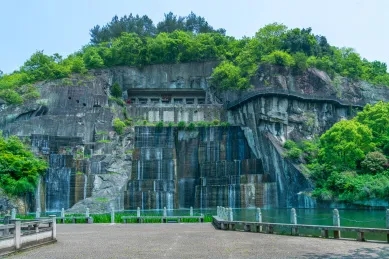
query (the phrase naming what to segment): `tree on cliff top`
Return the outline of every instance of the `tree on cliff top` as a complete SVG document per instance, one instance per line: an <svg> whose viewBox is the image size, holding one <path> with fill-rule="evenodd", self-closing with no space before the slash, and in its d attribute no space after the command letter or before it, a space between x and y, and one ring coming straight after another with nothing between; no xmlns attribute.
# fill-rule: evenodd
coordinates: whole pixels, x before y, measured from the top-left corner
<svg viewBox="0 0 389 259"><path fill-rule="evenodd" d="M116 38L120 37L124 33L134 33L141 37L153 37L163 32L170 33L179 30L189 32L196 34L201 33L219 33L224 35L226 30L221 28L216 30L206 21L204 17L198 16L192 12L187 16L179 16L175 15L171 12L164 15L164 20L160 22L155 26L150 18L146 15L142 16L129 14L119 18L115 15L109 23L101 27L98 25L94 26L90 31L91 41L92 44L98 44L104 42L109 42Z"/></svg>
<svg viewBox="0 0 389 259"><path fill-rule="evenodd" d="M20 197L29 193L33 192L36 188L39 176L45 173L47 166L47 162L34 156L30 150L22 143L18 137L12 136L8 138L4 138L0 131L0 186L8 195Z"/></svg>

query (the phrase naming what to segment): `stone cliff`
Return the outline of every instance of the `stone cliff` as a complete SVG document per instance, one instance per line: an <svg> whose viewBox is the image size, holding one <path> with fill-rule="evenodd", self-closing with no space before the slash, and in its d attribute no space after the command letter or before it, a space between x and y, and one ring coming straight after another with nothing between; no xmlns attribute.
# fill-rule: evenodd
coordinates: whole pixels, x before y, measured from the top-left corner
<svg viewBox="0 0 389 259"><path fill-rule="evenodd" d="M47 156L50 166L35 195L35 202L29 208L39 207L47 211L58 211L62 208L77 211L90 207L92 211L105 211L112 205L117 209L134 209L138 207L153 209L165 207L176 208L193 206L204 208L219 205L237 207L288 207L292 206L313 207L315 202L303 195L314 187L302 174L298 167L282 156L283 150L279 145L286 139L310 138L323 132L340 119L350 117L365 104L389 99L389 92L385 88L375 87L363 82L353 82L343 78L332 79L322 71L311 69L303 73L295 74L287 69L273 66L261 66L252 80L254 88L244 92L234 91L219 92L210 86L210 75L218 62L156 65L139 68L121 67L91 71L86 75L75 75L71 78L35 84L42 97L19 106L9 105L0 100L0 128L4 134L30 138L34 152ZM189 129L185 130L173 125L181 121L188 122L210 122L228 121L231 126ZM113 118L132 119L132 123L121 136L112 129ZM110 89L115 82L122 88L122 104L110 96ZM160 129L144 125L161 121L171 125Z"/></svg>

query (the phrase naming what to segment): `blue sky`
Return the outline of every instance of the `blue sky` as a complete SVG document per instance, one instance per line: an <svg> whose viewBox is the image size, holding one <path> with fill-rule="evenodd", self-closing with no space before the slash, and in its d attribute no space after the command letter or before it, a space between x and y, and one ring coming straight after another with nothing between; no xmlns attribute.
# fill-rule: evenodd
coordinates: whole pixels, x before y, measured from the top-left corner
<svg viewBox="0 0 389 259"><path fill-rule="evenodd" d="M162 20L164 13L171 11L177 15L186 16L192 11L196 14L204 17L215 28L226 28L227 34L239 38L243 36L253 36L260 27L273 22L283 23L290 28L299 27L312 27L314 33L326 36L330 44L341 47L345 46L355 48L364 57L370 60L379 60L389 63L389 35L386 30L389 25L389 1L383 0L328 0L324 1L312 0L244 0L237 1L201 0L192 1L176 0L155 1L149 0L61 0L0 0L0 22L1 26L0 53L0 70L9 73L17 69L37 50L43 50L47 54L59 53L64 56L76 51L89 42L89 29L98 24L103 25L110 21L114 15L122 16L130 13L142 15L146 14L156 23Z"/></svg>

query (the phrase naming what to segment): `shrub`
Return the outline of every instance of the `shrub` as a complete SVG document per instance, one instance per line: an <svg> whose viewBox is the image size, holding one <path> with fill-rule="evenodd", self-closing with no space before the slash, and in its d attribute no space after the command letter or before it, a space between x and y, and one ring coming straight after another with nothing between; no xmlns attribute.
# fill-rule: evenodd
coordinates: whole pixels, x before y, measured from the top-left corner
<svg viewBox="0 0 389 259"><path fill-rule="evenodd" d="M124 123L128 126L132 126L133 125L133 121L132 118L128 118L124 120Z"/></svg>
<svg viewBox="0 0 389 259"><path fill-rule="evenodd" d="M225 127L229 127L230 126L229 122L222 122L221 121L220 126Z"/></svg>
<svg viewBox="0 0 389 259"><path fill-rule="evenodd" d="M118 83L114 83L112 86L111 91L112 96L114 96L116 98L121 98L122 96L122 90Z"/></svg>
<svg viewBox="0 0 389 259"><path fill-rule="evenodd" d="M178 129L183 130L181 129L185 129L186 125L187 124L183 121L180 121L180 123L179 121L177 125Z"/></svg>
<svg viewBox="0 0 389 259"><path fill-rule="evenodd" d="M302 150L296 147L294 147L290 149L286 154L287 157L293 159L299 159L302 154Z"/></svg>
<svg viewBox="0 0 389 259"><path fill-rule="evenodd" d="M386 165L388 161L386 157L380 152L376 151L374 152L370 152L366 155L364 160L361 162L362 170L363 168L366 172L375 174L379 172L382 172L384 169L385 163Z"/></svg>
<svg viewBox="0 0 389 259"><path fill-rule="evenodd" d="M115 118L113 121L113 125L114 129L119 135L123 134L124 130L126 126L126 124L118 118Z"/></svg>
<svg viewBox="0 0 389 259"><path fill-rule="evenodd" d="M156 124L156 128L157 130L161 130L164 126L164 125L163 121L161 121Z"/></svg>
<svg viewBox="0 0 389 259"><path fill-rule="evenodd" d="M187 126L187 130L191 131L195 130L195 124L192 122L188 124L190 125Z"/></svg>
<svg viewBox="0 0 389 259"><path fill-rule="evenodd" d="M197 127L209 127L209 123L204 121L199 121L196 123Z"/></svg>
<svg viewBox="0 0 389 259"><path fill-rule="evenodd" d="M262 58L262 62L267 63L274 64L272 65L286 66L290 67L295 65L295 62L292 56L286 52L278 50L276 50L270 54L265 56Z"/></svg>
<svg viewBox="0 0 389 259"><path fill-rule="evenodd" d="M220 120L216 119L215 118L212 122L213 125L216 126L220 124Z"/></svg>
<svg viewBox="0 0 389 259"><path fill-rule="evenodd" d="M297 148L297 145L294 141L290 140L286 140L284 144L284 148L288 150L291 150L293 148Z"/></svg>

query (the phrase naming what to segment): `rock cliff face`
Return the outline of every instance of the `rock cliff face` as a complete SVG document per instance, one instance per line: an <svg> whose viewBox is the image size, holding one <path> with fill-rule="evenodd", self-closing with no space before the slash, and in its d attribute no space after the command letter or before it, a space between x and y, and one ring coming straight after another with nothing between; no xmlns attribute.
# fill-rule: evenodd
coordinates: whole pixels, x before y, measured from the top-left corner
<svg viewBox="0 0 389 259"><path fill-rule="evenodd" d="M35 84L42 95L39 99L17 106L9 105L0 100L0 128L5 136L12 135L30 138L34 152L45 155L49 162L49 170L40 182L31 211L38 207L47 211L58 211L63 208L73 211L83 211L87 206L93 211L105 211L112 205L117 209L153 208L212 207L219 205L238 207L311 207L316 204L303 193L314 188L294 164L282 157L281 143L288 138L309 138L323 132L338 120L352 116L366 103L372 103L389 98L389 91L361 82L353 82L340 78L332 80L323 72L311 69L297 76L287 69L269 66L261 66L252 81L255 88L245 92L217 92L210 87L209 78L217 62L148 66L141 69L124 67L92 71L86 75L76 75L71 78ZM161 129L142 126L159 120L166 123L214 121L228 121L233 127L198 128L192 131L170 126ZM120 136L113 130L112 123L114 118L132 118L132 124ZM115 82L122 88L123 107L110 97L110 89Z"/></svg>

